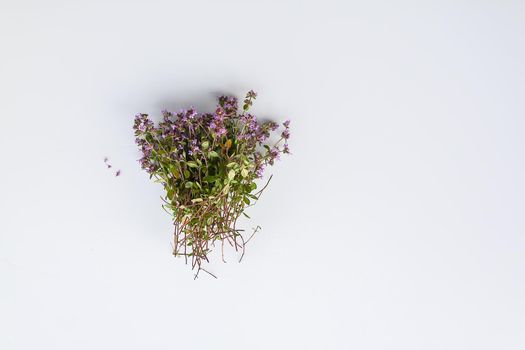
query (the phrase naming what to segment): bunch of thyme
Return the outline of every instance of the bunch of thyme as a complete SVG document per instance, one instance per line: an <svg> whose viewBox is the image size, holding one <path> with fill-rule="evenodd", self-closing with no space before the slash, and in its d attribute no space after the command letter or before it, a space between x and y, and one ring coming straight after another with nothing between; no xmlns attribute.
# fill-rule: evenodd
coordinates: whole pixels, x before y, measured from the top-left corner
<svg viewBox="0 0 525 350"><path fill-rule="evenodd" d="M146 114L135 115L134 129L137 143L142 153L141 165L155 181L161 183L166 191L162 206L172 217L174 224L173 254L191 260L192 269L208 272L202 266L204 261L208 262L208 255L216 243L220 243L224 262L224 244L229 244L244 255L245 246L256 231L249 238L245 237L243 229L239 229L236 224L241 215L247 216L245 209L255 204L270 181L271 177L262 189L257 190L257 180L262 177L266 166L273 165L282 153L289 153L288 140L290 136L288 120L282 123L283 128L277 141L270 143L269 138L280 126L274 122L259 122L256 117L248 112L257 95L249 90L240 111L236 97L219 96L216 110L212 113L199 113L193 108L174 113L163 111L163 119L156 127Z"/></svg>

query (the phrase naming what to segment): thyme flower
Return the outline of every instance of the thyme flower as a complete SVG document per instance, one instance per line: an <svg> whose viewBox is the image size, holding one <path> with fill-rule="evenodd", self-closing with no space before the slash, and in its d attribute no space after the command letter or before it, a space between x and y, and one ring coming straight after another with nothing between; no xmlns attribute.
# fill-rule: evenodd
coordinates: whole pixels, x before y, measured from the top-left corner
<svg viewBox="0 0 525 350"><path fill-rule="evenodd" d="M249 91L244 99L242 110L239 111L238 100L230 96L220 96L215 111L211 113L198 113L193 107L174 113L166 110L162 111L163 120L156 127L147 114L136 114L133 127L136 143L142 155L139 162L144 170L165 188L163 208L172 216L174 227L173 254L190 260L193 269L206 271L202 266L215 244L220 243L224 261L224 245L229 244L244 255L245 246L251 237L247 238L242 229L236 228L237 221L242 214L246 215L245 209L255 204L268 183L257 192L257 180L263 177L265 169L279 159L282 153L289 153L288 140L290 136L288 119L282 124L284 128L277 143L268 143L271 134L280 127L274 121L262 123L256 117L248 112L257 96L254 91Z"/></svg>

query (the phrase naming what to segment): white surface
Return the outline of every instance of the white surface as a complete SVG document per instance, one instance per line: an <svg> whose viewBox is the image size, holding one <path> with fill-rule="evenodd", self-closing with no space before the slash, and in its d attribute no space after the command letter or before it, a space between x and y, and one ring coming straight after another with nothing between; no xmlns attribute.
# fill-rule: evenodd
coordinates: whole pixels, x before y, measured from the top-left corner
<svg viewBox="0 0 525 350"><path fill-rule="evenodd" d="M1 0L0 12L1 179L0 184L0 349L405 349L525 349L525 188L524 184L525 6L521 1L392 1L376 2L296 1L36 2ZM241 265L231 253L227 264L214 263L209 268L220 277L217 281L204 275L194 282L189 267L171 256L171 222L160 206L160 190L139 168L131 128L133 114L144 111L159 116L161 108L179 109L192 103L201 109L211 107L219 91L242 95L251 87L260 94L254 109L259 115L292 120L292 155L273 168L274 180L259 204L251 210L252 226L260 224L264 230L254 239ZM103 156L124 173L117 179L104 167Z"/></svg>

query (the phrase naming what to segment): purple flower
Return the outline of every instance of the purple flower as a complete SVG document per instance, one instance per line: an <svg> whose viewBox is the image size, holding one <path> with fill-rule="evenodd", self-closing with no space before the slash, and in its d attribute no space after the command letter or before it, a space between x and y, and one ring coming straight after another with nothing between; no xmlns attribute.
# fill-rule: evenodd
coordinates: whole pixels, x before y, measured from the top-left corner
<svg viewBox="0 0 525 350"><path fill-rule="evenodd" d="M161 112L163 116L164 120L168 120L172 115L172 113L165 109L161 111Z"/></svg>
<svg viewBox="0 0 525 350"><path fill-rule="evenodd" d="M257 177L260 178L263 176L264 170L264 166L261 164L262 165L258 166L255 172Z"/></svg>
<svg viewBox="0 0 525 350"><path fill-rule="evenodd" d="M226 135L227 131L224 127L220 127L222 128L219 128L216 132L218 136L221 136Z"/></svg>
<svg viewBox="0 0 525 350"><path fill-rule="evenodd" d="M275 160L279 160L280 158L280 153L278 148L276 147L275 147L269 152L271 153L271 157Z"/></svg>
<svg viewBox="0 0 525 350"><path fill-rule="evenodd" d="M268 163L271 165L273 165L275 160L279 160L280 158L280 152L278 148L277 147L273 147L268 153L269 159L268 158Z"/></svg>
<svg viewBox="0 0 525 350"><path fill-rule="evenodd" d="M133 128L135 133L135 141L141 153L140 164L147 172L152 173L165 170L160 168L160 164L170 160L174 162L187 161L189 156L197 161L209 153L203 150L202 143L206 143L206 150L221 154L224 150L217 147L223 147L223 142L215 139L226 136L241 147L235 148L235 152L242 152L252 160L255 167L255 175L259 177L263 175L264 167L269 164L273 165L275 161L279 159L281 153L289 153L289 148L287 142L290 136L289 125L289 119L282 123L285 128L280 135L281 139L274 144L269 143L271 134L277 130L280 125L272 121L263 123L258 121L255 115L247 113L247 108L238 112L238 101L235 97L221 96L214 112L198 114L195 108L182 109L175 114L166 110L162 110L163 120L156 125L150 120L147 114L140 113L135 116ZM251 106L257 95L254 91L249 91L243 105ZM159 155L168 159L159 160ZM263 147L268 148L267 152L263 152ZM215 160L222 161L221 157Z"/></svg>

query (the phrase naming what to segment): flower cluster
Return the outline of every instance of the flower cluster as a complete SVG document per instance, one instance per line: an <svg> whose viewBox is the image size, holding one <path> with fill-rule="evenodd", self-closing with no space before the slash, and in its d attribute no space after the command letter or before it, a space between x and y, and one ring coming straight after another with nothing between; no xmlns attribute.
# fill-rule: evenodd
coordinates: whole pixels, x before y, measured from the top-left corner
<svg viewBox="0 0 525 350"><path fill-rule="evenodd" d="M282 124L283 130L277 140L270 142L272 135L280 126L274 122L260 122L257 117L248 112L257 96L255 92L249 91L245 98L242 110L239 109L236 97L220 96L214 113L198 113L193 107L176 113L162 111L163 119L156 127L146 114L135 115L134 129L137 143L142 154L140 165L154 178L161 183L166 191L163 208L172 215L175 227L174 255L190 257L194 269L206 271L201 267L202 262L208 260L207 256L215 242L220 241L222 248L226 242L243 252L247 241L236 227L237 220L247 207L253 205L259 198L266 185L256 193L257 179L263 177L265 168L279 159L282 153L290 153L288 143L290 135L288 119Z"/></svg>

